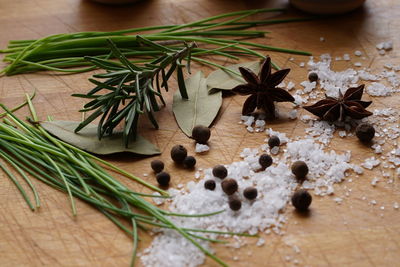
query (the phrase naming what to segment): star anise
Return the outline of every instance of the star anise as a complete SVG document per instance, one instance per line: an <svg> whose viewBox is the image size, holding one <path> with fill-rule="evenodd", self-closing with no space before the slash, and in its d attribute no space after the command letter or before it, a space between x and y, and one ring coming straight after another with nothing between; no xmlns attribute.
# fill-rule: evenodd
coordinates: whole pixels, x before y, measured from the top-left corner
<svg viewBox="0 0 400 267"><path fill-rule="evenodd" d="M354 119L361 119L368 116L372 115L372 113L365 109L373 102L371 101L362 101L361 99L365 85L361 85L357 87L350 88L343 94L339 89L339 97L337 98L326 96L326 98L310 106L304 106L303 108L324 120L332 122L338 120L343 121L346 116L350 117Z"/></svg>
<svg viewBox="0 0 400 267"><path fill-rule="evenodd" d="M271 71L271 61L270 57L267 57L262 64L260 71L258 76L248 68L242 67L239 68L240 73L247 83L245 84L239 85L232 89L232 91L241 95L250 95L245 102L242 109L242 114L247 115L252 112L257 108L262 109L272 118L275 118L275 106L274 102L293 102L295 99L288 92L283 89L276 87L279 83L280 84L290 71L290 69L285 69L277 71L272 74Z"/></svg>

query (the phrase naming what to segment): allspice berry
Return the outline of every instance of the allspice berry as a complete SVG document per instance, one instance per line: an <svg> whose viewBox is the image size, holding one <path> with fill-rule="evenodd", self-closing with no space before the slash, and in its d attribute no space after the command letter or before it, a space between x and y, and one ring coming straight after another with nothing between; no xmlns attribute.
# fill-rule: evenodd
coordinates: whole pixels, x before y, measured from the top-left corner
<svg viewBox="0 0 400 267"><path fill-rule="evenodd" d="M270 166L271 166L273 161L271 156L267 154L262 154L259 158L259 163L261 166L263 170L264 170Z"/></svg>
<svg viewBox="0 0 400 267"><path fill-rule="evenodd" d="M155 173L157 173L161 172L164 168L164 163L160 160L153 160L151 163L151 167Z"/></svg>
<svg viewBox="0 0 400 267"><path fill-rule="evenodd" d="M297 161L293 163L291 168L292 172L296 177L299 180L305 180L306 176L307 175L309 170L307 164L303 161Z"/></svg>
<svg viewBox="0 0 400 267"><path fill-rule="evenodd" d="M210 137L211 133L209 128L205 126L201 125L198 125L194 127L192 131L192 138L198 143L202 144L206 144Z"/></svg>
<svg viewBox="0 0 400 267"><path fill-rule="evenodd" d="M280 141L279 137L274 135L275 136L271 136L268 141L268 144L270 148L272 148L276 146L279 146L280 145Z"/></svg>
<svg viewBox="0 0 400 267"><path fill-rule="evenodd" d="M375 130L373 126L371 124L367 123L360 123L356 128L356 135L361 142L366 143L370 142L373 138L375 134Z"/></svg>
<svg viewBox="0 0 400 267"><path fill-rule="evenodd" d="M175 145L171 150L171 157L174 162L178 163L182 163L184 159L185 159L187 155L187 151L185 147L181 145Z"/></svg>
<svg viewBox="0 0 400 267"><path fill-rule="evenodd" d="M196 161L195 157L191 156L187 156L183 161L183 166L186 168L190 169L194 167L196 163Z"/></svg>
<svg viewBox="0 0 400 267"><path fill-rule="evenodd" d="M292 195L291 201L294 207L298 210L302 212L307 211L312 201L312 197L307 191L307 190L302 189L297 191Z"/></svg>
<svg viewBox="0 0 400 267"><path fill-rule="evenodd" d="M169 173L163 171L159 173L156 176L157 181L160 186L168 186L170 181L170 177Z"/></svg>
<svg viewBox="0 0 400 267"><path fill-rule="evenodd" d="M241 209L242 204L239 198L235 196L233 196L229 198L229 203L228 201L229 206L233 211L237 211Z"/></svg>
<svg viewBox="0 0 400 267"><path fill-rule="evenodd" d="M221 165L217 165L213 168L212 172L214 176L219 178L222 179L226 178L228 173L228 172L225 166Z"/></svg>
<svg viewBox="0 0 400 267"><path fill-rule="evenodd" d="M244 197L250 200L254 200L257 197L258 193L257 189L254 187L247 187L243 192Z"/></svg>
<svg viewBox="0 0 400 267"><path fill-rule="evenodd" d="M317 73L313 72L311 72L310 74L309 72L308 78L310 82L318 81L319 78Z"/></svg>
<svg viewBox="0 0 400 267"><path fill-rule="evenodd" d="M235 193L238 189L238 185L236 181L236 180L230 178L228 179L224 179L221 184L222 189L227 195L231 195Z"/></svg>
<svg viewBox="0 0 400 267"><path fill-rule="evenodd" d="M216 188L216 184L214 180L206 180L204 184L205 189L209 190L213 190L212 191Z"/></svg>

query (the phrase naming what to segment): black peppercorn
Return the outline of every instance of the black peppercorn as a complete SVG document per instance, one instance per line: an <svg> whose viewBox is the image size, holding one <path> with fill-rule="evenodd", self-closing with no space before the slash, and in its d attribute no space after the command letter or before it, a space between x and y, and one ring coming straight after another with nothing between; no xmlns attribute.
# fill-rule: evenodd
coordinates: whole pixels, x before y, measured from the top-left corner
<svg viewBox="0 0 400 267"><path fill-rule="evenodd" d="M181 145L175 145L171 150L171 158L172 158L174 162L178 163L182 163L184 159L185 159L187 155L187 151L185 147Z"/></svg>
<svg viewBox="0 0 400 267"><path fill-rule="evenodd" d="M183 165L184 167L189 169L194 167L196 163L196 161L195 157L191 156L187 156L183 161Z"/></svg>
<svg viewBox="0 0 400 267"><path fill-rule="evenodd" d="M270 148L272 148L276 146L279 146L280 145L280 141L279 137L274 135L275 136L271 136L268 141L268 144Z"/></svg>
<svg viewBox="0 0 400 267"><path fill-rule="evenodd" d="M216 184L214 180L208 180L206 181L205 181L204 185L205 189L212 190L214 190L216 188Z"/></svg>
<svg viewBox="0 0 400 267"><path fill-rule="evenodd" d="M230 178L228 179L224 179L221 184L222 189L227 195L231 195L235 193L238 189L238 185L236 181L236 180Z"/></svg>
<svg viewBox="0 0 400 267"><path fill-rule="evenodd" d="M259 158L259 163L261 166L263 170L264 170L270 166L271 166L273 161L271 156L267 154L262 154Z"/></svg>
<svg viewBox="0 0 400 267"><path fill-rule="evenodd" d="M157 173L161 172L164 168L164 163L160 160L153 160L151 163L151 167L155 173Z"/></svg>
<svg viewBox="0 0 400 267"><path fill-rule="evenodd" d="M222 179L226 178L228 173L228 172L225 166L221 165L217 165L213 168L212 172L214 176L219 178Z"/></svg>
<svg viewBox="0 0 400 267"><path fill-rule="evenodd" d="M312 197L306 190L302 189L297 191L293 194L293 195L291 199L293 206L298 210L302 212L306 211L310 205L312 201Z"/></svg>
<svg viewBox="0 0 400 267"><path fill-rule="evenodd" d="M291 167L292 172L296 177L299 180L305 180L306 176L307 175L309 170L307 164L303 161L297 161L292 164L292 169Z"/></svg>
<svg viewBox="0 0 400 267"><path fill-rule="evenodd" d="M250 200L252 200L256 198L258 194L258 192L256 188L254 187L247 187L243 192L244 197Z"/></svg>
<svg viewBox="0 0 400 267"><path fill-rule="evenodd" d="M242 204L239 198L234 196L233 196L229 198L229 203L228 201L229 206L233 211L237 211L241 209Z"/></svg>
<svg viewBox="0 0 400 267"><path fill-rule="evenodd" d="M319 78L317 73L313 72L311 72L310 74L309 72L308 78L310 82L318 81Z"/></svg>
<svg viewBox="0 0 400 267"><path fill-rule="evenodd" d="M194 127L192 131L192 138L198 143L202 144L206 144L210 137L211 133L209 128L205 126L201 125L198 125Z"/></svg>
<svg viewBox="0 0 400 267"><path fill-rule="evenodd" d="M157 181L160 186L168 186L170 181L170 177L169 173L163 171L159 173L156 176Z"/></svg>
<svg viewBox="0 0 400 267"><path fill-rule="evenodd" d="M371 124L367 123L360 123L356 128L356 135L361 142L366 143L370 142L373 138L375 134L375 130L373 126Z"/></svg>

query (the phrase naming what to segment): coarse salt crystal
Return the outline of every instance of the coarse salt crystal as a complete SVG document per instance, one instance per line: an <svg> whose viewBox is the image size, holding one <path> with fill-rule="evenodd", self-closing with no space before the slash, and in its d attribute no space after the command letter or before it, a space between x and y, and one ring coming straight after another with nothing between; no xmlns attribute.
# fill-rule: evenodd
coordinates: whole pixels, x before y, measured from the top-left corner
<svg viewBox="0 0 400 267"><path fill-rule="evenodd" d="M365 159L365 161L360 165L363 167L367 169L372 169L377 166L381 163L379 160L374 157L369 158Z"/></svg>
<svg viewBox="0 0 400 267"><path fill-rule="evenodd" d="M362 65L362 63L360 62L356 62L355 61L354 66L359 67L363 66Z"/></svg>
<svg viewBox="0 0 400 267"><path fill-rule="evenodd" d="M394 202L393 205L394 210L395 209L399 209L399 207L400 207L398 202Z"/></svg>
<svg viewBox="0 0 400 267"><path fill-rule="evenodd" d="M371 184L372 186L376 186L379 181L379 178L376 177L372 179Z"/></svg>
<svg viewBox="0 0 400 267"><path fill-rule="evenodd" d="M362 52L358 50L357 49L354 53L354 55L359 56L363 55L362 54Z"/></svg>
<svg viewBox="0 0 400 267"><path fill-rule="evenodd" d="M374 82L367 86L366 91L369 95L374 96L387 96L391 95L393 89L390 87L388 87L381 83L375 82Z"/></svg>
<svg viewBox="0 0 400 267"><path fill-rule="evenodd" d="M303 63L302 61L299 65L299 67L303 68L305 65L304 61Z"/></svg>
<svg viewBox="0 0 400 267"><path fill-rule="evenodd" d="M294 83L290 81L287 86L286 85L287 90L292 90L295 86L295 84Z"/></svg>
<svg viewBox="0 0 400 267"><path fill-rule="evenodd" d="M343 57L344 60L346 61L350 61L350 55L348 54L344 54Z"/></svg>
<svg viewBox="0 0 400 267"><path fill-rule="evenodd" d="M196 143L195 152L198 153L202 153L208 151L210 150L208 149L210 149L208 145Z"/></svg>

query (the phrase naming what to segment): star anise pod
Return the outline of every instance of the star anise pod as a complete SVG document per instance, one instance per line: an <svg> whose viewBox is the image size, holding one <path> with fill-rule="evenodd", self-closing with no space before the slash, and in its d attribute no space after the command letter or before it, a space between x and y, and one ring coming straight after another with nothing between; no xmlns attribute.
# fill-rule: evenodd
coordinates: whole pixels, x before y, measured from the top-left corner
<svg viewBox="0 0 400 267"><path fill-rule="evenodd" d="M258 76L248 68L242 67L239 68L240 73L247 83L245 84L239 85L232 89L232 91L241 95L250 95L245 102L242 109L242 114L247 115L255 110L256 108L264 110L270 117L275 118L275 106L274 102L293 102L295 99L288 92L283 89L276 87L279 83L280 84L290 71L290 69L285 69L277 71L272 74L271 71L271 61L270 57L267 57L262 64L260 71Z"/></svg>
<svg viewBox="0 0 400 267"><path fill-rule="evenodd" d="M365 85L361 85L357 87L349 88L344 95L343 95L339 89L339 98L327 97L310 106L304 106L303 108L324 120L332 122L338 120L343 121L346 115L354 119L361 119L368 116L372 115L372 113L365 109L373 102L371 101L362 101L361 99Z"/></svg>

